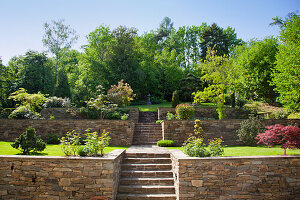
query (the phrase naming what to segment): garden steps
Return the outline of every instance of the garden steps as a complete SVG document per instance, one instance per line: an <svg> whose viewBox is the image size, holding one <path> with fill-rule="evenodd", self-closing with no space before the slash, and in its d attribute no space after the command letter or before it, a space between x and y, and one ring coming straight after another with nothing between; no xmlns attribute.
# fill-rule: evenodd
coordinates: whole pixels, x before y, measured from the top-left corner
<svg viewBox="0 0 300 200"><path fill-rule="evenodd" d="M136 123L134 133L133 141L133 145L152 145L157 143L157 141L162 140L162 129L161 124L153 123Z"/></svg>
<svg viewBox="0 0 300 200"><path fill-rule="evenodd" d="M119 186L117 200L141 200L139 199L148 200L176 200L174 181L172 167L172 163L169 152L164 152L150 153L146 152L140 153L130 152L126 152L121 165L121 170Z"/></svg>
<svg viewBox="0 0 300 200"><path fill-rule="evenodd" d="M158 119L158 112L139 112L139 123L153 123L157 121Z"/></svg>

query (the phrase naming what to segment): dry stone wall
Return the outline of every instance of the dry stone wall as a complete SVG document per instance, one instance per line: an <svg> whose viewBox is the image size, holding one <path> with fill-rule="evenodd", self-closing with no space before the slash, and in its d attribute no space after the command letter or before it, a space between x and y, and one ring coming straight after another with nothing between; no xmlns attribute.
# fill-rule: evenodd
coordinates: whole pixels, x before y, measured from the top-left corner
<svg viewBox="0 0 300 200"><path fill-rule="evenodd" d="M22 156L0 156L0 199L37 199L41 200L45 199L58 199L62 200L67 199L89 199L92 197L99 196L106 197L109 199L116 199L116 196L118 187L120 170L120 164L125 150L115 150L101 158L81 158L75 157L71 158L63 157Z"/></svg>
<svg viewBox="0 0 300 200"><path fill-rule="evenodd" d="M96 131L101 133L104 129L110 133L111 140L109 145L124 146L128 146L132 144L133 135L134 131L134 122L130 120L18 120L0 119L0 141L14 141L20 134L24 132L29 125L35 128L38 134L40 134L43 139L46 139L48 133L54 133L60 136L63 136L69 131L75 130L80 133L84 133L85 129L89 129L92 131Z"/></svg>
<svg viewBox="0 0 300 200"><path fill-rule="evenodd" d="M258 200L266 199L270 200L295 199L300 199L300 156L271 156L249 157L230 157L208 158L196 158L190 157L177 150L170 150L174 174L177 199L184 200L213 199L254 199Z"/></svg>
<svg viewBox="0 0 300 200"><path fill-rule="evenodd" d="M238 140L236 130L240 129L240 123L244 120L240 119L225 119L223 120L201 120L205 139L207 140L215 138L223 137L224 143L226 145L242 145ZM194 120L163 120L162 125L163 139L168 140L174 140L177 144L177 145L181 146L187 138L193 135L194 131ZM298 126L300 124L300 120L295 120L279 119L277 120L273 119L271 120L264 120L264 125L272 125L276 124L289 125L294 125Z"/></svg>

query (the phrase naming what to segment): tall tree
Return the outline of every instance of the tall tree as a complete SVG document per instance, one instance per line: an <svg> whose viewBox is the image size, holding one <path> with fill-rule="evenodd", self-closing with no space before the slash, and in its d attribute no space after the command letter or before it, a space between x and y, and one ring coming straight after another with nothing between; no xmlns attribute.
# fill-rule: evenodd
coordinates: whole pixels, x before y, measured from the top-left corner
<svg viewBox="0 0 300 200"><path fill-rule="evenodd" d="M50 23L44 23L45 33L45 34L42 41L43 41L44 46L48 48L48 51L54 54L56 59L55 70L55 83L57 80L58 65L62 58L65 54L71 47L72 45L78 38L74 29L73 29L68 25L64 25L64 20L61 20L55 21L54 20Z"/></svg>
<svg viewBox="0 0 300 200"><path fill-rule="evenodd" d="M280 34L281 45L279 47L279 51L276 57L276 62L275 69L272 76L273 78L273 83L275 86L275 90L280 93L279 100L288 110L296 112L300 110L300 51L300 16L295 14L291 15L285 19L281 19L282 23Z"/></svg>
<svg viewBox="0 0 300 200"><path fill-rule="evenodd" d="M173 29L173 23L169 17L165 17L160 24L159 27L157 31L156 38L158 42L163 43L166 39L171 33Z"/></svg>

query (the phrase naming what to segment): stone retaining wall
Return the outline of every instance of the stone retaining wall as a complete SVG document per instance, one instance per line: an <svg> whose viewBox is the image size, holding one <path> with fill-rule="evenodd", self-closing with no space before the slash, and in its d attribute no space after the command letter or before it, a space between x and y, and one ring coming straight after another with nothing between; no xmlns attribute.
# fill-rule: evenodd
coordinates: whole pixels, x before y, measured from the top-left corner
<svg viewBox="0 0 300 200"><path fill-rule="evenodd" d="M130 120L67 120L18 120L4 119L0 119L0 141L14 141L20 134L24 132L28 126L33 126L36 130L39 135L45 140L48 133L54 133L60 136L64 136L69 131L75 130L80 133L84 133L85 130L88 129L102 133L104 129L110 132L111 142L110 140L110 145L121 146L129 146L132 144L134 129L134 122Z"/></svg>
<svg viewBox="0 0 300 200"><path fill-rule="evenodd" d="M218 115L216 111L216 107L205 107L197 108L196 106L195 111L195 118L206 119L218 119ZM228 107L230 108L226 108L225 112L226 114L226 119L244 119L248 118L249 111L238 109L232 108ZM176 113L175 110L175 108L158 108L158 119L161 120L165 120L166 118L167 113L170 112L174 114Z"/></svg>
<svg viewBox="0 0 300 200"><path fill-rule="evenodd" d="M255 200L266 199L270 200L274 199L278 200L287 199L300 199L300 156L270 156L248 157L230 157L208 158L196 158L190 157L177 150L170 150L174 173L177 199L184 200L213 199L257 199Z"/></svg>
<svg viewBox="0 0 300 200"><path fill-rule="evenodd" d="M208 139L223 137L224 143L226 145L242 145L238 140L236 130L240 129L240 123L244 120L240 119L226 119L222 120L201 120L205 138ZM162 125L163 139L168 140L174 140L178 146L181 146L187 138L193 135L194 131L194 120L163 120ZM300 120L298 119L293 120L281 119L275 120L274 118L270 120L264 120L264 125L272 125L276 124L289 125L300 125Z"/></svg>
<svg viewBox="0 0 300 200"><path fill-rule="evenodd" d="M125 150L114 150L103 158L55 157L33 156L0 156L0 199L40 199L38 200L58 199L62 200L67 199L88 199L95 196L101 196L106 197L109 199L116 199L116 196L119 182L120 164Z"/></svg>

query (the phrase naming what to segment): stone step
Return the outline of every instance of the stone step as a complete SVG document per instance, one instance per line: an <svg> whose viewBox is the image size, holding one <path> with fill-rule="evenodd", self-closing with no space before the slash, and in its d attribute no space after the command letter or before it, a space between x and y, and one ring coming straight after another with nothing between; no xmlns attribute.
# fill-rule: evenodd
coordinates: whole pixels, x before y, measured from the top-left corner
<svg viewBox="0 0 300 200"><path fill-rule="evenodd" d="M120 185L119 188L119 192L122 193L140 194L174 194L175 192L175 188L174 186L170 186L152 185Z"/></svg>
<svg viewBox="0 0 300 200"><path fill-rule="evenodd" d="M174 178L157 178L153 177L155 178L121 178L120 181L120 185L165 185L174 186Z"/></svg>
<svg viewBox="0 0 300 200"><path fill-rule="evenodd" d="M170 164L122 164L121 166L122 170L148 170L152 171L155 170L170 170L172 169L172 165Z"/></svg>
<svg viewBox="0 0 300 200"><path fill-rule="evenodd" d="M118 194L117 196L117 200L176 200L176 195L174 194Z"/></svg>
<svg viewBox="0 0 300 200"><path fill-rule="evenodd" d="M132 163L141 164L169 164L171 163L171 159L169 158L154 158L156 159L150 158L130 158L126 157L123 159L123 163L125 164L130 163L134 164Z"/></svg>
<svg viewBox="0 0 300 200"><path fill-rule="evenodd" d="M168 153L130 153L126 152L125 157L128 158L170 158L170 154Z"/></svg>
<svg viewBox="0 0 300 200"><path fill-rule="evenodd" d="M153 171L135 170L122 170L121 173L121 178L154 178L172 178L173 176L173 172L170 170L162 170L158 171L158 170Z"/></svg>

